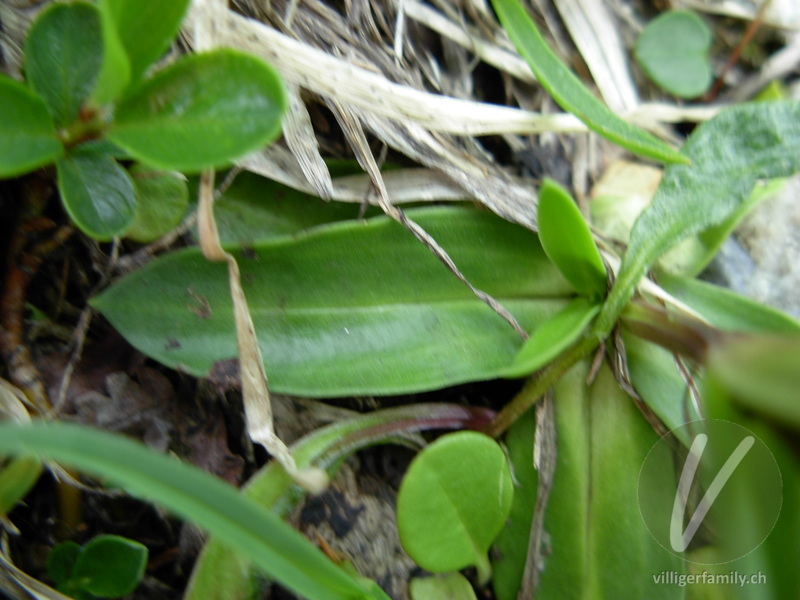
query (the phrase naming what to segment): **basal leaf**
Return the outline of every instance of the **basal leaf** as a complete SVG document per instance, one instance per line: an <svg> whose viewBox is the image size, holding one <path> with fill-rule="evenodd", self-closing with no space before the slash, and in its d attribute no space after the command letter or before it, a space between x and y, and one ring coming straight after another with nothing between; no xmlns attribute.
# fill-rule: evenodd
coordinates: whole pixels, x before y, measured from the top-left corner
<svg viewBox="0 0 800 600"><path fill-rule="evenodd" d="M279 134L285 101L282 84L274 70L258 58L232 50L218 50L184 57L130 91L118 106L114 122L107 137L140 161L168 170L196 172L204 168L222 165L273 140Z"/></svg>
<svg viewBox="0 0 800 600"><path fill-rule="evenodd" d="M474 432L458 432L443 436L427 447L412 461L401 485L397 501L397 517L400 540L407 553L422 567L435 573L459 570L468 566L477 566L480 583L485 584L491 573L487 552L494 539L501 530L510 509L513 493L511 476L504 453L497 443L487 436Z"/></svg>
<svg viewBox="0 0 800 600"><path fill-rule="evenodd" d="M97 105L102 105L118 98L131 81L131 64L122 42L113 7L117 2L114 0L99 0L98 5L101 17L103 49L103 59L95 86L91 96L91 101ZM173 2L164 6L167 7L172 6Z"/></svg>
<svg viewBox="0 0 800 600"><path fill-rule="evenodd" d="M52 117L49 113L46 105L42 99L24 85L0 74L0 103L7 114L14 117L0 120L0 178L13 177L35 169L52 162L63 153L63 148L58 138Z"/></svg>
<svg viewBox="0 0 800 600"><path fill-rule="evenodd" d="M180 173L159 171L138 163L129 169L134 184L136 197L136 212L135 219L125 233L125 237L141 242L150 242L166 234L179 225L185 214L189 203L187 184L185 179Z"/></svg>
<svg viewBox="0 0 800 600"><path fill-rule="evenodd" d="M600 135L636 154L671 163L687 163L688 159L680 153L650 134L623 120L602 104L558 58L549 46L519 0L492 0L492 4L504 28L519 52L531 68L540 83L563 109L574 114L591 129Z"/></svg>
<svg viewBox="0 0 800 600"><path fill-rule="evenodd" d="M100 13L94 5L86 2L54 3L41 14L32 25L25 43L25 71L29 85L45 100L58 126L66 126L75 121L82 105L93 89L103 60L103 50Z"/></svg>
<svg viewBox="0 0 800 600"><path fill-rule="evenodd" d="M418 577L413 578L409 584L409 593L411 600L476 600L475 591L467 579L459 573L449 573L442 576Z"/></svg>
<svg viewBox="0 0 800 600"><path fill-rule="evenodd" d="M649 207L638 218L631 233L630 242L613 286L595 327L598 335L606 335L631 296L634 288L659 256L687 237L705 230L724 221L749 197L758 178L768 179L788 176L800 170L800 101L744 104L729 108L696 129L689 138L683 149L684 154L692 160L692 165L668 165L658 190Z"/></svg>
<svg viewBox="0 0 800 600"><path fill-rule="evenodd" d="M701 95L707 91L712 81L712 71L709 56L712 40L711 31L702 19L693 12L684 10L667 11L654 19L645 27L637 41L634 54L638 62L649 78L669 93L682 98L693 98Z"/></svg>
<svg viewBox="0 0 800 600"><path fill-rule="evenodd" d="M561 271L564 276L581 294L597 297L604 295L607 283L607 273L598 249L584 218L574 201L566 190L553 180L545 178L539 190L539 200L537 216L540 240L547 256Z"/></svg>
<svg viewBox="0 0 800 600"><path fill-rule="evenodd" d="M233 487L191 465L179 462L123 437L78 425L62 423L40 423L22 426L0 424L0 453L34 454L46 460L54 460L108 480L119 485L136 496L157 502L177 515L191 521L247 555L269 576L299 595L312 600L348 600L361 599L386 600L385 594L366 590L362 584L349 577L314 546L278 517L243 496Z"/></svg>
<svg viewBox="0 0 800 600"><path fill-rule="evenodd" d="M591 321L598 314L601 304L595 303L584 297L580 297L573 300L562 310L542 323L536 328L515 357L513 363L501 373L505 377L522 377L527 376L544 366L578 340Z"/></svg>
<svg viewBox="0 0 800 600"><path fill-rule="evenodd" d="M58 544L53 548L48 556L47 565L47 576L57 584L61 584L67 582L71 576L76 562L81 551L80 545L72 541L67 541Z"/></svg>
<svg viewBox="0 0 800 600"><path fill-rule="evenodd" d="M72 577L82 589L96 596L115 598L127 595L135 589L143 577L147 561L148 553L147 547L136 541L115 535L100 535L87 542L81 550L74 565Z"/></svg>
<svg viewBox="0 0 800 600"><path fill-rule="evenodd" d="M100 5L102 11L107 14L115 25L122 45L130 63L130 75L132 80L138 80L148 67L162 56L179 32L181 22L191 0L172 0L166 3L154 0L101 0Z"/></svg>
<svg viewBox="0 0 800 600"><path fill-rule="evenodd" d="M135 194L133 184L126 171L113 159L107 156L73 155L58 160L56 164L59 191L65 208L78 227L88 235L100 240L108 240L123 233L130 225L133 220L135 212Z"/></svg>
<svg viewBox="0 0 800 600"><path fill-rule="evenodd" d="M371 393L388 394L441 387L455 383L496 377L512 361L523 342L507 323L479 300L441 265L437 259L401 226L381 217L362 222L347 222L320 227L308 233L261 242L236 253L272 390L288 393L330 396ZM207 262L196 248L168 254L123 279L91 301L134 346L161 362L199 376L212 374L215 363L236 358L237 346L225 264ZM408 210L408 214L441 244L472 283L501 301L528 331L565 306L574 291L545 256L534 234L488 213L461 208L439 207Z"/></svg>

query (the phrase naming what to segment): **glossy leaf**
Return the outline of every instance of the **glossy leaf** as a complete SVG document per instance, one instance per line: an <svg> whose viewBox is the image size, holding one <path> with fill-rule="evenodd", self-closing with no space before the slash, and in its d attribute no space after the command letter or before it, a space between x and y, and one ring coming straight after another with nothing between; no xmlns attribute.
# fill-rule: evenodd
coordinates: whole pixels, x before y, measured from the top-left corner
<svg viewBox="0 0 800 600"><path fill-rule="evenodd" d="M168 3L154 0L101 0L100 5L101 9L116 26L121 44L130 62L130 76L134 81L141 77L147 68L162 56L179 32L181 22L191 0L172 0Z"/></svg>
<svg viewBox="0 0 800 600"><path fill-rule="evenodd" d="M662 549L650 534L640 516L637 500L638 475L645 456L658 438L631 401L620 389L609 369L603 365L590 389L585 385L588 364L578 364L554 387L557 439L557 454L554 481L545 515L544 528L551 541L545 552L536 598L540 600L562 599L683 598L683 591L678 586L655 585L651 576L665 570L683 573L682 561ZM644 577L632 577L631 573L648 574ZM666 472L670 472L671 465L664 465Z"/></svg>
<svg viewBox="0 0 800 600"><path fill-rule="evenodd" d="M103 47L102 62L95 86L92 92L91 101L97 105L102 105L117 99L131 82L131 64L122 41L115 17L114 5L118 4L117 0L99 0L97 5L99 9L101 22ZM168 3L165 8L173 5L173 3Z"/></svg>
<svg viewBox="0 0 800 600"><path fill-rule="evenodd" d="M697 312L714 326L725 331L786 333L800 331L800 323L789 315L718 286L699 280L662 273L659 277L659 284L667 292Z"/></svg>
<svg viewBox="0 0 800 600"><path fill-rule="evenodd" d="M243 496L233 487L191 465L179 462L123 437L82 426L63 423L39 423L23 426L0 424L0 453L33 453L44 459L55 460L118 484L132 494L157 502L181 517L190 520L247 555L271 577L296 593L312 600L352 600L360 598L386 599L385 594L366 591L362 585L348 576L296 531L277 517Z"/></svg>
<svg viewBox="0 0 800 600"><path fill-rule="evenodd" d="M505 321L480 301L441 265L437 259L401 226L381 217L362 222L347 222L321 227L307 233L260 242L237 254L244 285L273 391L320 396L402 393L500 376L523 343ZM199 376L209 376L216 362L234 359L237 351L226 266L205 260L197 249L187 249L162 257L116 283L91 302L137 348L161 362ZM501 301L530 332L541 322L565 306L574 291L545 257L534 234L488 213L460 208L439 207L409 210L408 214L442 245L473 284Z"/></svg>
<svg viewBox="0 0 800 600"><path fill-rule="evenodd" d="M535 429L535 410L529 410L512 425L504 439L511 465L514 483L514 492L511 509L503 529L496 539L494 545L496 552L492 552L492 565L493 569L492 586L498 600L517 600L522 580L530 542L532 524L537 492L538 476L533 464Z"/></svg>
<svg viewBox="0 0 800 600"><path fill-rule="evenodd" d="M621 119L596 98L552 51L519 0L492 0L492 5L497 13L501 23L519 52L528 64L540 83L561 108L574 114L592 130L609 140L639 155L670 163L687 163L688 159L665 143L641 129Z"/></svg>
<svg viewBox="0 0 800 600"><path fill-rule="evenodd" d="M75 121L82 105L93 89L101 68L103 53L100 13L94 5L86 2L54 3L36 19L30 29L25 44L25 71L29 85L45 100L58 126L66 126Z"/></svg>
<svg viewBox="0 0 800 600"><path fill-rule="evenodd" d="M637 61L649 78L666 91L681 98L695 98L706 92L710 86L713 78L709 56L712 40L711 31L702 19L693 12L684 10L667 11L649 22L638 38L634 52Z"/></svg>
<svg viewBox="0 0 800 600"><path fill-rule="evenodd" d="M61 159L56 163L57 171L58 185L64 207L78 227L88 235L100 240L108 240L123 233L130 225L133 220L135 212L135 195L133 183L125 170L113 159L107 156L72 155Z"/></svg>
<svg viewBox="0 0 800 600"><path fill-rule="evenodd" d="M49 113L46 105L41 98L22 84L0 74L0 104L8 115L14 116L0 120L0 178L13 177L35 169L52 162L63 153L63 148L58 138L52 117Z"/></svg>
<svg viewBox="0 0 800 600"><path fill-rule="evenodd" d="M467 579L459 573L449 573L442 576L418 577L413 578L409 584L409 595L412 600L476 600L475 592Z"/></svg>
<svg viewBox="0 0 800 600"><path fill-rule="evenodd" d="M459 432L443 436L419 453L411 463L401 485L397 501L398 530L403 547L418 565L434 573L442 573L476 565L481 584L486 584L491 573L487 552L494 539L501 530L510 509L513 495L511 475L503 451L496 442L487 436L474 432Z"/></svg>
<svg viewBox="0 0 800 600"><path fill-rule="evenodd" d="M547 256L557 266L568 281L583 295L598 297L605 294L607 282L607 273L598 249L584 218L574 201L566 190L553 180L545 178L539 190L539 200L537 216L540 240Z"/></svg>
<svg viewBox="0 0 800 600"><path fill-rule="evenodd" d="M745 104L729 108L695 129L682 150L692 161L692 165L672 165L667 168L652 203L638 218L631 233L631 239L613 286L595 326L597 334L603 336L611 330L620 312L631 296L635 287L656 259L683 239L723 222L750 196L757 179L784 177L800 171L800 101Z"/></svg>
<svg viewBox="0 0 800 600"><path fill-rule="evenodd" d="M185 178L177 172L161 172L137 163L129 171L134 183L136 200L136 212L134 221L124 234L128 238L141 242L150 242L166 234L179 225L185 214L189 203L188 191Z"/></svg>
<svg viewBox="0 0 800 600"><path fill-rule="evenodd" d="M599 313L600 305L582 297L573 300L562 310L542 323L536 328L517 354L512 364L501 373L503 377L525 377L544 366L578 340L591 321Z"/></svg>
<svg viewBox="0 0 800 600"><path fill-rule="evenodd" d="M217 50L212 52L187 56L161 71L128 93L117 108L114 122L107 137L140 161L168 170L195 172L207 167L220 166L271 141L279 134L285 99L281 82L274 70L258 58L232 50Z"/></svg>
<svg viewBox="0 0 800 600"><path fill-rule="evenodd" d="M139 542L115 535L100 535L87 542L81 550L74 565L72 578L80 588L96 596L116 598L130 593L136 588L143 577L148 555L148 549Z"/></svg>

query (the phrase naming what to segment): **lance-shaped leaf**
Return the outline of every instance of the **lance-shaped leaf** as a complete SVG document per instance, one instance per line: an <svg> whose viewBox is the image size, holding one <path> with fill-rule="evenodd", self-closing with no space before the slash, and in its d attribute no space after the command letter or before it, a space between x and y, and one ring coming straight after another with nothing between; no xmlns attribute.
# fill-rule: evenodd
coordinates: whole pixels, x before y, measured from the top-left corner
<svg viewBox="0 0 800 600"><path fill-rule="evenodd" d="M224 165L236 158L269 142L279 134L285 102L283 87L275 71L257 57L226 49L184 57L127 93L117 109L114 122L107 137L142 162L168 170L195 172L208 167Z"/></svg>
<svg viewBox="0 0 800 600"><path fill-rule="evenodd" d="M786 177L800 170L800 101L741 104L724 111L711 120L700 125L689 138L682 151L692 160L692 165L669 165L650 205L638 218L631 233L630 242L614 284L595 327L599 335L605 335L611 330L620 312L631 296L634 288L659 256L690 235L696 234L724 221L749 197L758 178Z"/></svg>
<svg viewBox="0 0 800 600"><path fill-rule="evenodd" d="M52 162L63 153L63 147L59 141L52 117L49 113L46 105L42 99L24 85L0 74L0 103L7 114L14 117L0 120L0 178L11 177L22 174Z"/></svg>
<svg viewBox="0 0 800 600"><path fill-rule="evenodd" d="M398 530L403 548L420 566L435 573L459 570L468 566L476 566L480 583L486 584L492 572L487 553L492 542L502 528L511 506L513 494L511 475L504 453L498 444L487 436L474 432L458 432L441 437L414 458L402 482L397 501Z"/></svg>
<svg viewBox="0 0 800 600"><path fill-rule="evenodd" d="M107 156L73 155L59 160L56 165L58 184L64 206L78 227L88 235L100 240L108 240L124 232L132 223L135 213L135 193L133 183L125 170L112 158Z"/></svg>
<svg viewBox="0 0 800 600"><path fill-rule="evenodd" d="M69 125L77 118L80 108L94 87L103 59L103 50L100 13L94 5L86 2L53 3L32 25L25 43L26 74L29 85L46 101L58 127Z"/></svg>
<svg viewBox="0 0 800 600"><path fill-rule="evenodd" d="M539 201L537 214L540 239L545 252L566 278L581 294L598 297L604 294L606 290L607 273L599 252L584 218L574 201L566 190L552 179L545 178L539 192Z"/></svg>
<svg viewBox="0 0 800 600"><path fill-rule="evenodd" d="M191 465L179 462L126 438L78 425L59 423L38 423L31 425L0 425L0 453L33 454L45 460L54 460L107 479L137 496L157 502L179 516L190 520L247 555L271 577L296 593L311 600L344 600L363 599L384 600L388 597L376 587L367 587L350 577L307 540L278 517L242 495L233 487Z"/></svg>
<svg viewBox="0 0 800 600"><path fill-rule="evenodd" d="M591 129L600 135L636 154L671 163L687 163L688 159L665 143L641 129L621 119L596 98L552 51L519 0L492 0L492 4L504 28L519 52L531 68L540 83L563 109L574 114Z"/></svg>
<svg viewBox="0 0 800 600"><path fill-rule="evenodd" d="M458 382L495 378L507 367L523 343L514 330L447 271L435 257L400 225L381 217L362 222L346 222L319 227L310 232L261 242L236 254L272 388L281 392L322 396L398 393L438 388ZM198 376L207 376L237 354L226 266L206 261L197 249L187 249L160 258L115 284L92 302L133 345L155 359ZM487 213L462 208L440 207L411 210L407 212L446 249L468 280L503 303L528 331L565 306L574 291L547 259L533 233Z"/></svg>

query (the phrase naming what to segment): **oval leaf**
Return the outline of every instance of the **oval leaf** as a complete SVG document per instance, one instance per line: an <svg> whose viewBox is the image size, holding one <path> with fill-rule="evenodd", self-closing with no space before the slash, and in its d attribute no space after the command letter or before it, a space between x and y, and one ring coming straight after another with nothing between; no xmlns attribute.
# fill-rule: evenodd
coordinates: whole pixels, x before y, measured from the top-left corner
<svg viewBox="0 0 800 600"><path fill-rule="evenodd" d="M72 576L73 570L81 551L80 545L72 541L66 541L55 546L51 551L48 557L47 564L47 569L48 577L58 585L66 583Z"/></svg>
<svg viewBox="0 0 800 600"><path fill-rule="evenodd" d="M665 143L641 129L621 119L596 98L558 58L549 46L519 0L492 0L492 4L504 28L520 54L524 58L539 81L561 108L572 113L598 134L636 154L669 163L689 163L688 159Z"/></svg>
<svg viewBox="0 0 800 600"><path fill-rule="evenodd" d="M58 185L65 208L78 227L88 235L100 240L108 240L121 234L130 226L135 214L135 193L132 181L125 170L113 159L107 156L76 155L63 158L56 162Z"/></svg>
<svg viewBox="0 0 800 600"><path fill-rule="evenodd" d="M63 423L38 423L24 426L0 424L0 453L34 453L44 459L62 462L120 485L132 494L157 502L181 517L188 519L251 558L268 575L300 596L314 600L347 600L362 599L387 600L385 595L372 586L373 594L331 562L324 554L278 517L242 495L233 487L195 467L175 460L128 439L83 426Z"/></svg>
<svg viewBox="0 0 800 600"><path fill-rule="evenodd" d="M102 37L103 45L103 58L96 84L91 96L91 101L99 106L118 98L131 81L131 65L122 43L113 11L116 0L99 0L98 5L101 16ZM174 3L165 4L165 8L170 6Z"/></svg>
<svg viewBox="0 0 800 600"><path fill-rule="evenodd" d="M130 76L135 82L152 63L161 57L179 32L181 22L191 0L172 0L165 2L150 0L101 0L100 7L111 23L115 25L120 42L130 62Z"/></svg>
<svg viewBox="0 0 800 600"><path fill-rule="evenodd" d="M435 573L457 570L473 565L477 567L481 583L485 584L491 572L487 554L489 547L502 528L511 506L513 489L510 471L504 453L496 442L483 434L465 431L443 436L419 453L412 462L402 482L397 501L397 516L399 535L404 549L420 566Z"/></svg>
<svg viewBox="0 0 800 600"><path fill-rule="evenodd" d="M142 579L146 566L148 554L147 548L139 542L115 535L101 535L94 538L83 546L74 565L72 578L80 588L96 596L115 598L123 596L133 591Z"/></svg>
<svg viewBox="0 0 800 600"><path fill-rule="evenodd" d="M135 187L136 203L136 215L132 225L125 233L125 237L141 242L149 242L159 238L171 231L179 224L185 214L189 201L186 179L179 173L158 171L138 163L129 170Z"/></svg>
<svg viewBox="0 0 800 600"><path fill-rule="evenodd" d="M560 312L541 323L532 333L519 352L510 366L501 374L505 377L525 377L544 366L578 340L591 321L598 313L601 305L581 297L573 300Z"/></svg>
<svg viewBox="0 0 800 600"><path fill-rule="evenodd" d="M682 98L693 98L701 95L707 91L712 81L712 73L709 55L712 39L710 30L703 20L692 11L667 11L650 22L642 32L636 44L634 53L639 64L650 79L669 93Z"/></svg>
<svg viewBox="0 0 800 600"><path fill-rule="evenodd" d="M63 153L63 148L58 138L54 122L43 100L22 84L0 74L0 104L8 115L14 116L0 120L0 178L17 176L52 162Z"/></svg>
<svg viewBox="0 0 800 600"><path fill-rule="evenodd" d="M523 342L505 321L479 300L403 227L382 216L365 222L352 221L320 227L310 232L257 243L238 256L244 290L247 296L273 391L320 396L402 393L495 377L510 364ZM200 376L211 375L215 364L238 356L226 265L207 261L196 247L161 257L116 283L92 302L133 345L161 362ZM502 301L528 332L564 306L574 291L547 259L533 233L486 212L447 207L408 210L408 215L440 242L473 285Z"/></svg>
<svg viewBox="0 0 800 600"><path fill-rule="evenodd" d="M592 296L604 295L607 283L607 272L591 233L578 207L567 191L552 179L545 178L539 190L539 199L537 216L540 239L545 252L566 278L581 294Z"/></svg>
<svg viewBox="0 0 800 600"><path fill-rule="evenodd" d="M100 13L94 5L84 2L54 3L40 15L32 25L25 43L25 71L29 84L46 102L58 126L66 126L74 122L78 116L81 106L94 88L103 60L103 49Z"/></svg>
<svg viewBox="0 0 800 600"><path fill-rule="evenodd" d="M273 140L279 134L285 102L282 84L274 70L258 58L231 50L220 50L186 57L157 74L129 93L118 107L114 123L108 134L109 139L143 162L165 169L195 172L204 168L222 165Z"/></svg>
<svg viewBox="0 0 800 600"><path fill-rule="evenodd" d="M475 591L467 579L459 573L449 573L443 576L423 577L414 577L409 584L409 593L411 600L476 600Z"/></svg>

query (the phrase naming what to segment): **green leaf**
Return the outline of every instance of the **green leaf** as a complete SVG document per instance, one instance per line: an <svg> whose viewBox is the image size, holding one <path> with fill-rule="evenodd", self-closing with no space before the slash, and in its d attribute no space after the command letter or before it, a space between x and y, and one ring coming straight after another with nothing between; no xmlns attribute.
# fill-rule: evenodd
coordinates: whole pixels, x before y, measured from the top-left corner
<svg viewBox="0 0 800 600"><path fill-rule="evenodd" d="M621 391L610 370L603 365L590 389L585 384L589 364L579 363L554 387L557 439L557 454L554 480L545 514L544 527L550 541L546 547L536 596L537 600L565 599L664 598L683 598L683 590L677 586L655 585L652 575L665 571L684 572L683 561L664 551L650 534L640 516L638 504L638 475L645 457L658 437L629 398ZM668 474L673 466L664 464Z"/></svg>
<svg viewBox="0 0 800 600"><path fill-rule="evenodd" d="M601 336L607 335L639 282L659 256L687 237L705 230L724 221L749 197L757 179L784 177L800 171L800 101L745 104L731 107L697 128L688 139L682 151L692 160L692 165L672 165L667 167L661 183L650 205L637 220L615 282L595 326L596 333Z"/></svg>
<svg viewBox="0 0 800 600"><path fill-rule="evenodd" d="M598 313L600 309L600 304L594 303L582 296L573 300L562 310L542 323L536 328L515 357L513 363L501 373L505 377L522 377L527 376L544 366L578 340L591 321Z"/></svg>
<svg viewBox="0 0 800 600"><path fill-rule="evenodd" d="M349 577L295 530L270 512L244 497L233 487L197 468L160 454L126 438L78 425L62 423L39 423L21 426L0 424L0 453L32 453L46 460L56 460L118 484L132 494L157 502L177 515L191 521L247 555L268 575L295 593L312 600L352 600L362 598L386 598L385 594L370 596L361 585Z"/></svg>
<svg viewBox="0 0 800 600"><path fill-rule="evenodd" d="M130 226L135 214L135 194L133 184L126 171L113 159L107 156L75 155L58 160L56 164L58 184L64 206L76 225L88 235L100 240L108 240L115 236L120 235Z"/></svg>
<svg viewBox="0 0 800 600"><path fill-rule="evenodd" d="M327 202L317 197L300 192L277 182L248 172L238 174L234 182L214 202L214 215L219 231L220 239L223 244L233 244L250 245L273 237L298 233L303 230L337 221L358 219L362 207L356 204L340 202ZM197 177L190 178L190 197L197 198ZM380 215L381 211L376 207L370 207L365 214L369 217Z"/></svg>
<svg viewBox="0 0 800 600"><path fill-rule="evenodd" d="M279 134L285 98L281 81L273 69L256 57L226 49L184 57L129 92L119 105L108 138L140 161L168 170L195 172L207 167L220 166L271 141Z"/></svg>
<svg viewBox="0 0 800 600"><path fill-rule="evenodd" d="M515 488L510 513L503 529L496 539L494 545L497 551L493 553L492 564L493 569L492 584L497 600L517 600L523 577L530 541L530 534L537 493L538 476L533 464L535 429L535 410L529 410L512 425L504 439L512 469Z"/></svg>
<svg viewBox="0 0 800 600"><path fill-rule="evenodd" d="M92 91L91 102L97 105L103 105L118 98L131 81L131 65L123 44L114 14L114 8L115 0L99 0L98 5L101 16L101 20L103 47L103 60L94 90ZM173 5L173 3L168 3L165 8Z"/></svg>
<svg viewBox="0 0 800 600"><path fill-rule="evenodd" d="M54 3L39 16L31 27L25 45L25 72L30 85L46 102L58 126L67 126L75 121L82 105L94 88L103 59L103 50L100 13L94 5L84 2Z"/></svg>
<svg viewBox="0 0 800 600"><path fill-rule="evenodd" d="M504 453L495 441L482 434L464 431L442 436L416 456L409 467L401 485L397 501L398 530L403 547L419 566L435 573L457 570L470 566L477 566L479 582L484 585L492 572L486 552L502 528L511 506L513 491L511 476Z"/></svg>
<svg viewBox="0 0 800 600"><path fill-rule="evenodd" d="M188 189L185 178L179 173L158 171L144 165L137 164L129 169L135 187L136 205L135 219L124 235L129 238L141 242L150 242L163 236L179 225L185 214L189 203Z"/></svg>
<svg viewBox="0 0 800 600"><path fill-rule="evenodd" d="M144 575L148 554L147 548L139 542L115 535L101 535L94 538L83 546L74 565L72 577L80 588L96 596L115 598L128 594L136 588Z"/></svg>
<svg viewBox="0 0 800 600"><path fill-rule="evenodd" d="M55 546L51 551L48 557L47 564L47 569L48 577L55 583L59 585L65 583L71 579L74 568L81 551L80 545L73 541L66 541Z"/></svg>
<svg viewBox="0 0 800 600"><path fill-rule="evenodd" d="M519 52L526 61L543 87L563 109L574 114L592 130L609 140L639 155L670 163L689 163L687 158L654 136L623 120L602 104L554 54L519 0L492 0L492 5L497 13L501 23Z"/></svg>
<svg viewBox="0 0 800 600"><path fill-rule="evenodd" d="M409 585L409 593L411 600L476 600L475 592L467 579L459 573L450 573L440 576L418 577L413 578Z"/></svg>
<svg viewBox="0 0 800 600"><path fill-rule="evenodd" d="M38 480L43 470L42 464L38 460L28 457L18 457L5 464L0 464L0 519L8 514L30 491Z"/></svg>
<svg viewBox="0 0 800 600"><path fill-rule="evenodd" d="M148 67L162 56L179 32L180 25L191 0L171 0L167 2L152 0L101 0L100 8L116 26L118 36L130 63L130 76L133 81L139 79Z"/></svg>
<svg viewBox="0 0 800 600"><path fill-rule="evenodd" d="M523 342L505 321L479 300L403 227L382 216L365 222L350 221L317 228L311 232L259 242L237 255L247 296L273 391L320 396L401 393L496 377L510 364ZM237 350L226 265L207 261L196 247L164 256L122 279L91 301L134 346L160 362L199 376L211 374L215 362L236 358ZM574 291L547 259L532 232L485 212L462 208L434 207L409 210L408 215L440 242L473 285L491 294L508 308L528 331L565 306Z"/></svg>
<svg viewBox="0 0 800 600"><path fill-rule="evenodd" d="M547 256L560 270L565 277L581 294L598 297L605 294L607 282L607 273L598 249L584 218L576 204L567 191L552 179L545 178L539 190L539 199L537 216L540 240Z"/></svg>
<svg viewBox="0 0 800 600"><path fill-rule="evenodd" d="M20 175L52 162L63 153L63 148L58 138L54 122L43 100L24 85L0 74L0 103L6 113L15 117L0 120L0 179Z"/></svg>
<svg viewBox="0 0 800 600"><path fill-rule="evenodd" d="M726 331L755 332L771 332L780 333L800 331L800 323L786 314L721 287L696 279L665 274L660 274L659 285L671 295L697 312L713 326Z"/></svg>
<svg viewBox="0 0 800 600"><path fill-rule="evenodd" d="M685 10L677 10L663 13L649 23L642 32L633 51L637 61L650 79L669 93L682 98L695 98L708 91L713 78L709 55L712 42L711 31L702 19L693 12Z"/></svg>

